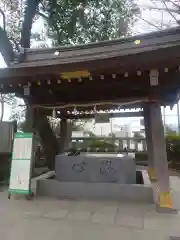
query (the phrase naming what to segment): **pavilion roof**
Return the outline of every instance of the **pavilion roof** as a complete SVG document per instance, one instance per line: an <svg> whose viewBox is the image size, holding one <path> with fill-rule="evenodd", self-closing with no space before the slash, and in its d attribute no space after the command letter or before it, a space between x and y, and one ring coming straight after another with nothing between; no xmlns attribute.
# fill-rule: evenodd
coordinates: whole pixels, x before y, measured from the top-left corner
<svg viewBox="0 0 180 240"><path fill-rule="evenodd" d="M81 45L50 48L21 49L21 51L16 54L16 61L13 62L10 67L2 70L0 70L0 78L1 82L5 78L20 76L32 76L37 74L40 75L44 73L49 74L55 73L60 75L63 71L74 71L88 69L89 71L97 69L94 68L99 68L99 71L106 70L110 68L118 69L118 72L130 71L140 69L152 67L157 67L157 63L160 60L168 62L164 55L169 54L174 57L174 60L179 60L178 54L176 54L175 49L180 49L180 28L174 28L170 29L126 38ZM111 65L103 66L106 61ZM144 59L142 53L149 58ZM161 56L156 55L160 50ZM170 54L168 50L174 50ZM151 52L150 56L145 54ZM111 66L115 63L116 61L116 66ZM152 61L156 63L152 65ZM135 59L131 56L135 56L136 60ZM117 61L122 59L122 62ZM131 65L132 69L129 69ZM29 70L34 70L33 72ZM92 63L95 62L95 65Z"/></svg>
<svg viewBox="0 0 180 240"><path fill-rule="evenodd" d="M22 49L16 56L16 60L8 68L0 70L0 92L13 92L20 96L25 98L37 107L43 106L50 107L65 106L70 109L79 104L79 108L86 109L90 106L84 106L88 103L96 104L105 101L102 108L109 109L113 103L128 101L143 100L157 98L163 101L170 102L174 100L180 85L177 80L179 78L180 54L180 28L173 28L167 30L131 37L116 40L94 43L83 45L62 47L38 49ZM152 69L156 69L159 73L159 84L155 87L151 87L149 79L149 73ZM25 94L24 87L30 87L30 94Z"/></svg>

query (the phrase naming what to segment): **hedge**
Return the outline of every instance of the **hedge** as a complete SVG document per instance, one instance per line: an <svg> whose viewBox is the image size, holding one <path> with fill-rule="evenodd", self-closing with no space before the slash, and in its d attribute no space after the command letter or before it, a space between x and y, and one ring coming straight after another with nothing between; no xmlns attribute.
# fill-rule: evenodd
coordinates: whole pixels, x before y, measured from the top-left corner
<svg viewBox="0 0 180 240"><path fill-rule="evenodd" d="M95 151L104 152L108 151L109 152L114 152L117 148L117 146L109 141L105 140L95 140L97 139L93 140L88 144L88 149L89 147L90 151L94 150Z"/></svg>

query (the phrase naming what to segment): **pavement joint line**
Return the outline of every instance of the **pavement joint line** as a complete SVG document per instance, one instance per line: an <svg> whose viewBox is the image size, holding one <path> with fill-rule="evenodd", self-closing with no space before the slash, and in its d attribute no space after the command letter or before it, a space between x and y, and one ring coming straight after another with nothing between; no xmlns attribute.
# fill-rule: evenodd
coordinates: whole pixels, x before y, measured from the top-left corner
<svg viewBox="0 0 180 240"><path fill-rule="evenodd" d="M118 214L120 214L119 208L118 206L114 217L114 223L117 224L117 220Z"/></svg>
<svg viewBox="0 0 180 240"><path fill-rule="evenodd" d="M180 240L180 237L174 236L170 236L170 240Z"/></svg>

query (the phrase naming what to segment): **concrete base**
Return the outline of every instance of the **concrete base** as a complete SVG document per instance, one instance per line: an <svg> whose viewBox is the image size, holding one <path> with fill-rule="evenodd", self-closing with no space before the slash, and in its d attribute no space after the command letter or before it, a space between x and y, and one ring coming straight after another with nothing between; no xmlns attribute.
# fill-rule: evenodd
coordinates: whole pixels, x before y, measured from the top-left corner
<svg viewBox="0 0 180 240"><path fill-rule="evenodd" d="M48 179L44 180L37 180L37 189L36 194L39 196L47 196L59 198L71 198L76 199L83 198L88 199L119 200L131 202L140 202L153 203L153 192L151 186L136 185L112 183L103 183L81 182L60 182L56 180L52 179Z"/></svg>
<svg viewBox="0 0 180 240"><path fill-rule="evenodd" d="M164 213L177 214L178 212L178 210L176 209L168 208L164 208L163 206L163 208L158 205L156 205L156 211L159 213Z"/></svg>

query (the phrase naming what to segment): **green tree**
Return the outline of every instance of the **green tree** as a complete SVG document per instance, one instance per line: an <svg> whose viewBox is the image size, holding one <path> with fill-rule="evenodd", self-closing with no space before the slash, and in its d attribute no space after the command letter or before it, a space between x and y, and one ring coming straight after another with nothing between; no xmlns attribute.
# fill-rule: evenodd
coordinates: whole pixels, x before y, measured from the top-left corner
<svg viewBox="0 0 180 240"><path fill-rule="evenodd" d="M133 22L133 16L136 6L132 0L115 0L113 1L107 0L51 0L47 1L43 0L2 0L0 7L3 5L7 17L6 28L0 27L0 50L7 64L10 64L14 57L14 50L18 50L19 46L26 48L31 47L32 32L32 23L40 16L44 19L46 30L47 28L48 37L52 39L53 45L62 45L82 43L93 42L112 39L129 34L131 25ZM68 125L66 119L61 119L60 137L61 135L60 148L55 135L50 125L49 120L42 110L35 111L28 102L26 102L27 107L26 114L26 123L24 127L27 131L36 131L39 135L42 141L46 157L49 163L49 167L53 167L54 157L58 152L63 150L65 140L67 139Z"/></svg>
<svg viewBox="0 0 180 240"><path fill-rule="evenodd" d="M112 0L114 1L103 0L99 1L95 0L84 1L80 0L72 0L66 1L58 0L56 4L56 10L54 13L53 18L45 18L48 26L48 36L51 38L54 45L63 45L85 43L94 42L113 39L125 36L130 33L130 28L133 21L133 9L135 5L133 1L125 0Z"/></svg>
<svg viewBox="0 0 180 240"><path fill-rule="evenodd" d="M171 126L166 124L164 127L166 131L166 134L169 135L176 135L177 134L175 130L173 130Z"/></svg>
<svg viewBox="0 0 180 240"><path fill-rule="evenodd" d="M0 123L3 119L4 115L5 104L11 106L12 106L12 105L14 101L14 94L4 94L0 93Z"/></svg>

